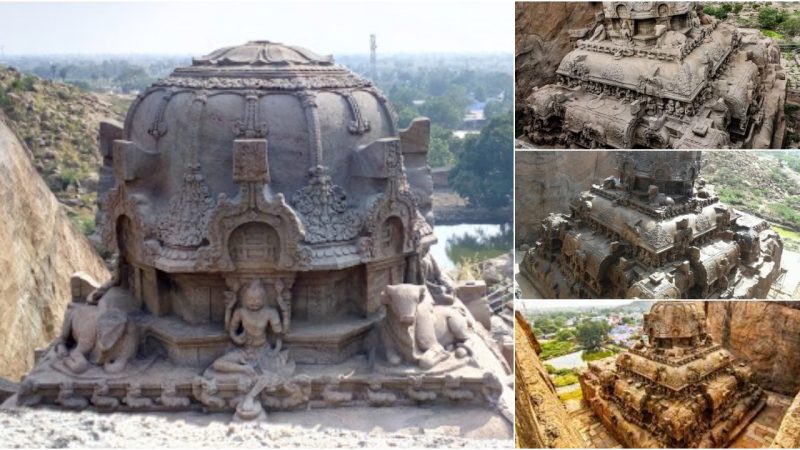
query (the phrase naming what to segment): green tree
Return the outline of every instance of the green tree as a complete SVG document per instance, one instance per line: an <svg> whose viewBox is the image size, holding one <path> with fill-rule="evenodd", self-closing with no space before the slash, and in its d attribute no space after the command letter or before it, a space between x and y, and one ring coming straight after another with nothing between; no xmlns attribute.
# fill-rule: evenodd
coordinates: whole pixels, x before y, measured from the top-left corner
<svg viewBox="0 0 800 450"><path fill-rule="evenodd" d="M780 30L785 34L791 36L795 36L800 35L800 16L795 15L789 17L784 21L780 24Z"/></svg>
<svg viewBox="0 0 800 450"><path fill-rule="evenodd" d="M463 121L465 113L465 105L461 102L449 96L440 96L427 99L420 109L423 114L431 119L432 123L451 129L458 129Z"/></svg>
<svg viewBox="0 0 800 450"><path fill-rule="evenodd" d="M509 112L491 120L478 135L470 135L465 139L463 150L458 153L456 164L449 174L449 182L453 189L468 201L472 206L485 207L495 210L511 205L513 193L513 115Z"/></svg>
<svg viewBox="0 0 800 450"><path fill-rule="evenodd" d="M451 131L432 123L431 127L430 146L428 157L428 161L431 167L442 167L451 165L455 162L455 157L450 148L452 142L459 139L454 137Z"/></svg>
<svg viewBox="0 0 800 450"><path fill-rule="evenodd" d="M548 334L556 332L557 328L552 320L548 317L544 316L535 320L533 328L537 335L544 334Z"/></svg>
<svg viewBox="0 0 800 450"><path fill-rule="evenodd" d="M609 328L608 324L604 321L586 319L581 321L576 328L576 336L577 340L585 349L592 350L599 348L606 339Z"/></svg>
<svg viewBox="0 0 800 450"><path fill-rule="evenodd" d="M568 329L561 329L556 332L556 336L555 337L557 340L568 341L575 338L575 334L572 330Z"/></svg>
<svg viewBox="0 0 800 450"><path fill-rule="evenodd" d="M725 20L728 14L732 9L732 5L729 3L723 3L720 5L705 5L702 11L706 14L712 15L720 20Z"/></svg>
<svg viewBox="0 0 800 450"><path fill-rule="evenodd" d="M788 14L784 10L771 7L763 7L758 14L758 20L761 27L762 28L770 30L776 30L779 25L788 18Z"/></svg>

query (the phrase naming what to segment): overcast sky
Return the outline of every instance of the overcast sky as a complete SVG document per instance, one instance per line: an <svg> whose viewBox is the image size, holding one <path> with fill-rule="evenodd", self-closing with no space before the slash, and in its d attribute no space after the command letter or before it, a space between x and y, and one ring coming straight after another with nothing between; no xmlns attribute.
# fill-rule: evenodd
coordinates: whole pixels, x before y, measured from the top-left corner
<svg viewBox="0 0 800 450"><path fill-rule="evenodd" d="M583 307L600 307L598 308L612 307L625 305L633 302L633 300L596 300L516 300L517 304L517 308L523 311L530 311L548 309Z"/></svg>
<svg viewBox="0 0 800 450"><path fill-rule="evenodd" d="M378 53L463 53L514 52L514 4L506 1L459 3L438 0L434 2L397 1L389 2L296 1L242 2L0 2L0 46L6 55L35 54L205 54L215 49L252 40L268 40L303 46L322 54L369 54L369 34L377 33Z"/></svg>

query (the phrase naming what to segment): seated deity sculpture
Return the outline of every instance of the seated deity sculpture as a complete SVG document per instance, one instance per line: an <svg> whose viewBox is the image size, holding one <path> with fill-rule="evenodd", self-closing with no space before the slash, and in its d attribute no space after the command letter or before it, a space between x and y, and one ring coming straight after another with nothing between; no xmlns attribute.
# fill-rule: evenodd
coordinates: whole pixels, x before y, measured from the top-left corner
<svg viewBox="0 0 800 450"><path fill-rule="evenodd" d="M232 341L237 347L216 360L211 366L214 370L225 373L242 373L248 375L253 375L270 371L270 362L280 355L282 344L282 336L285 328L278 309L268 304L267 292L260 280L255 280L249 284L246 290L242 293L241 305L237 307L237 301L236 292L228 292L225 319L225 326ZM277 338L273 347L269 340L270 334L276 334Z"/></svg>

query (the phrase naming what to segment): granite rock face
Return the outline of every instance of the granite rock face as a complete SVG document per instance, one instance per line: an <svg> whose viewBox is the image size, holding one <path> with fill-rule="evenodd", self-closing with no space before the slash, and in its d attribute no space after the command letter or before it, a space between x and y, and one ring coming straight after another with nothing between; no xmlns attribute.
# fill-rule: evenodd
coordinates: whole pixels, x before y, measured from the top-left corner
<svg viewBox="0 0 800 450"><path fill-rule="evenodd" d="M515 424L516 448L578 448L584 445L556 392L555 388L548 375L538 355L541 350L536 338L527 322L522 317L518 311L515 315L515 347L516 407Z"/></svg>
<svg viewBox="0 0 800 450"><path fill-rule="evenodd" d="M766 389L790 395L796 394L800 388L800 379L797 375L800 371L800 302L785 302L749 301L747 302L707 302L708 331L710 335L737 356L748 358L753 368L754 381Z"/></svg>
<svg viewBox="0 0 800 450"><path fill-rule="evenodd" d="M70 300L70 276L80 269L102 283L109 276L104 264L84 236L75 229L55 197L33 167L27 150L5 122L6 118L0 117L0 218L0 271L3 275L0 279L0 376L16 379L33 367L34 350L44 345L55 337L61 326L61 319Z"/></svg>
<svg viewBox="0 0 800 450"><path fill-rule="evenodd" d="M582 191L590 188L592 184L599 183L610 173L614 172L614 154L607 152L592 152L576 151L574 152L517 152L516 157L516 168L515 173L517 190L515 197L516 214L515 235L517 244L533 244L538 237L542 220L551 212L569 212L569 200Z"/></svg>
<svg viewBox="0 0 800 450"><path fill-rule="evenodd" d="M784 416L778 431L770 447L775 448L796 448L800 447L800 394L798 394Z"/></svg>
<svg viewBox="0 0 800 450"><path fill-rule="evenodd" d="M602 11L602 2L516 2L515 38L516 105L523 105L532 88L552 83L556 80L556 70L564 56L572 50L572 43L568 31L572 29L588 27L595 22L595 13Z"/></svg>

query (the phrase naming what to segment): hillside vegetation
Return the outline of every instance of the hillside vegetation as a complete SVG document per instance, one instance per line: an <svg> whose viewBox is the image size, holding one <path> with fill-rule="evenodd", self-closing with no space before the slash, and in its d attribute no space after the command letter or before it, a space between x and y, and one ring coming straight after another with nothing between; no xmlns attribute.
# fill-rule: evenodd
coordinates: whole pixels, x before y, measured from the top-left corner
<svg viewBox="0 0 800 450"><path fill-rule="evenodd" d="M776 228L783 238L788 248L794 251L800 251L800 165L800 156L786 151L761 152L745 151L725 151L723 152L705 152L702 176L715 187L716 192L722 201L742 210L764 218L781 226Z"/></svg>
<svg viewBox="0 0 800 450"><path fill-rule="evenodd" d="M9 124L28 148L35 167L59 200L66 208L69 216L86 235L94 231L95 193L101 159L98 142L98 123L104 119L123 120L120 112L115 110L110 102L95 94L83 92L77 87L24 74L12 68L0 67L0 108L9 119Z"/></svg>

